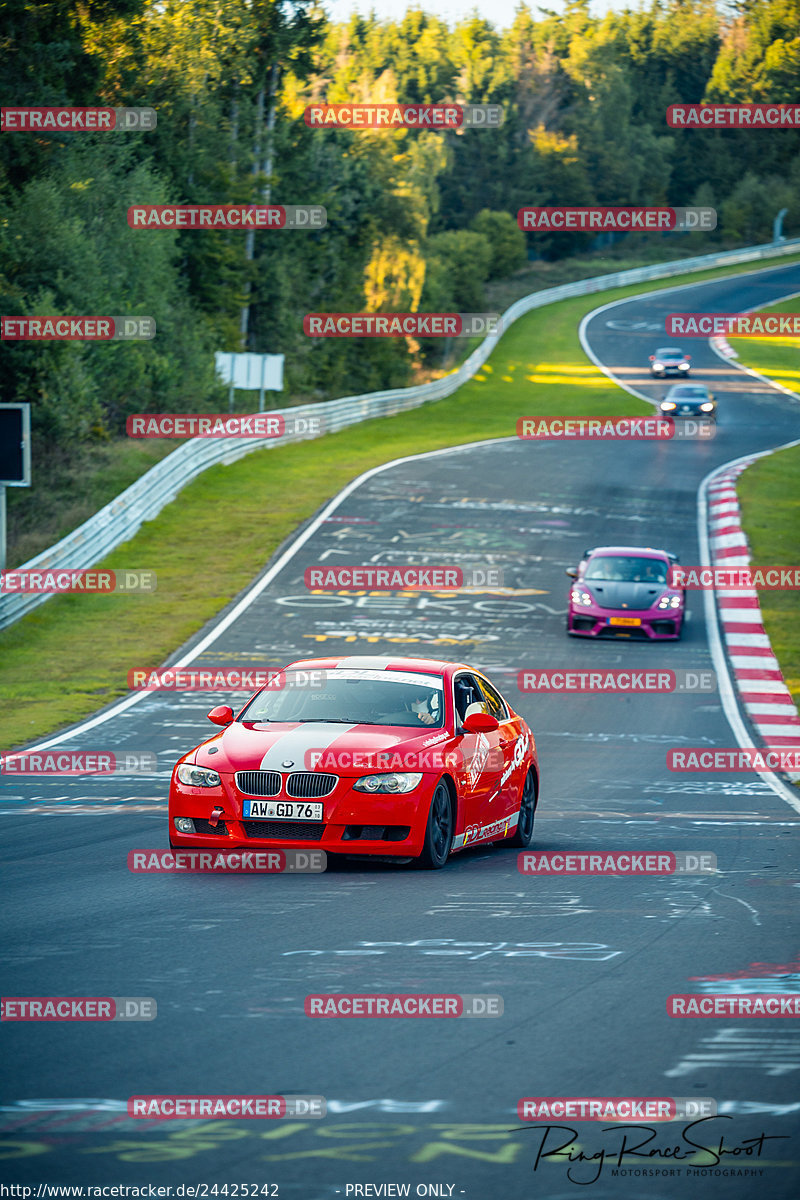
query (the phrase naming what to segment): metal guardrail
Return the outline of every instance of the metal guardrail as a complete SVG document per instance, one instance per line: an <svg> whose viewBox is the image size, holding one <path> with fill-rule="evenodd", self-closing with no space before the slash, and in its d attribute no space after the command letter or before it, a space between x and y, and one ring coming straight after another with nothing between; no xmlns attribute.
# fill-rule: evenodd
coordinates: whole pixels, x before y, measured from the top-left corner
<svg viewBox="0 0 800 1200"><path fill-rule="evenodd" d="M134 536L144 522L152 519L191 481L213 464L229 465L253 451L320 435L294 432L274 442L260 438L234 439L193 439L181 445L70 534L15 570L23 571L89 568ZM334 432L365 420L394 415L450 395L474 375L488 359L502 334L489 334L457 370L431 383L367 394L274 411L290 417L322 417L324 432ZM800 238L648 266L581 280L532 293L511 305L502 316L503 331L527 312L569 298L721 266L779 257L800 250ZM51 597L47 594L10 593L0 597L0 630L9 626Z"/></svg>

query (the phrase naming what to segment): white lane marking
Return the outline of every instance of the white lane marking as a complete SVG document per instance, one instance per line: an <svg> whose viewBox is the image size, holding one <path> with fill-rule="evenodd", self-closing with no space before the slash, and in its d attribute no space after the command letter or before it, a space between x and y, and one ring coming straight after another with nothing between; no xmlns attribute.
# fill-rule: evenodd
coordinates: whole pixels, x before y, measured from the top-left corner
<svg viewBox="0 0 800 1200"><path fill-rule="evenodd" d="M749 679L741 681L742 688L746 689L741 694L746 697L766 693L774 693L783 697L785 702L794 706L794 702L788 688L783 680L761 679Z"/></svg>
<svg viewBox="0 0 800 1200"><path fill-rule="evenodd" d="M788 716L792 714L787 713L787 706L793 708L793 703L789 695L783 703L777 703L745 702L748 711L754 714Z"/></svg>
<svg viewBox="0 0 800 1200"><path fill-rule="evenodd" d="M734 645L738 649L748 648L753 649L771 649L771 644L767 633L744 633L735 631L731 631L726 628L726 640L733 649ZM726 611L725 627L729 624Z"/></svg>
<svg viewBox="0 0 800 1200"><path fill-rule="evenodd" d="M740 712L738 695L731 677L721 638L715 592L706 589L702 594L709 645L717 677L719 693L725 715L740 747L755 748ZM717 477L741 464L749 464L759 458L769 456L779 450L800 445L800 438L784 445L760 452L747 454L716 468L703 479L698 490L698 539L701 566L711 566L711 560L707 522L708 486ZM759 775L777 795L781 796L793 810L800 813L800 800L794 791L771 771L757 771ZM734 667L779 668L775 658L732 655L731 660Z"/></svg>
<svg viewBox="0 0 800 1200"><path fill-rule="evenodd" d="M756 609L739 609L726 605L723 609L727 625L734 623L756 624L760 626L762 624L760 612Z"/></svg>
<svg viewBox="0 0 800 1200"><path fill-rule="evenodd" d="M734 547L748 547L746 536L740 531L725 533L716 533L711 537L716 550L728 549Z"/></svg>
<svg viewBox="0 0 800 1200"><path fill-rule="evenodd" d="M779 665L777 659L772 656L766 656L762 657L743 654L741 655L737 654L734 647L730 647L731 663L737 671L747 669L756 670L767 669L775 671L779 671Z"/></svg>

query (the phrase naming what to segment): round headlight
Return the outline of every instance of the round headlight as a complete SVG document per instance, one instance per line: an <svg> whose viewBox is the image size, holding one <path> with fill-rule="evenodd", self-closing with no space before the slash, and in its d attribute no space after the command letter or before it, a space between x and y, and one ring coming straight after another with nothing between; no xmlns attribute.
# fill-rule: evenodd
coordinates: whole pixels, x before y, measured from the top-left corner
<svg viewBox="0 0 800 1200"><path fill-rule="evenodd" d="M353 789L370 793L393 794L403 794L411 791L418 785L422 778L422 773L402 773L395 772L391 773L368 775L357 780L353 785Z"/></svg>
<svg viewBox="0 0 800 1200"><path fill-rule="evenodd" d="M177 779L186 786L205 787L218 787L221 782L219 774L215 771L191 764L183 764L177 768Z"/></svg>

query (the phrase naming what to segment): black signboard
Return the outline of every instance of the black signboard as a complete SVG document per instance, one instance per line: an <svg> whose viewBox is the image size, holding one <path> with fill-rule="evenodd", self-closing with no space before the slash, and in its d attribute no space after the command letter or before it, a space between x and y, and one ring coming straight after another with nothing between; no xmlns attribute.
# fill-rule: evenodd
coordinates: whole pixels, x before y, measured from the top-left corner
<svg viewBox="0 0 800 1200"><path fill-rule="evenodd" d="M25 404L0 404L0 486L30 486L30 435L29 406Z"/></svg>

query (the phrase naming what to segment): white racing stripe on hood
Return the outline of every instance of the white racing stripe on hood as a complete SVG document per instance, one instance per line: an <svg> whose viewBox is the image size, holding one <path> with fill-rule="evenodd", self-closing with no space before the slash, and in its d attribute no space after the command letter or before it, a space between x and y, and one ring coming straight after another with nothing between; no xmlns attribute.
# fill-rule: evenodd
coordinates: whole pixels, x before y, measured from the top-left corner
<svg viewBox="0 0 800 1200"><path fill-rule="evenodd" d="M305 771L309 769L306 765L306 753L310 750L323 750L328 748L335 740L357 727L358 723L346 724L320 721L305 723L281 735L278 739L267 751L262 760L260 769L278 771L296 770ZM284 760L290 760L294 763L292 768L281 767Z"/></svg>

